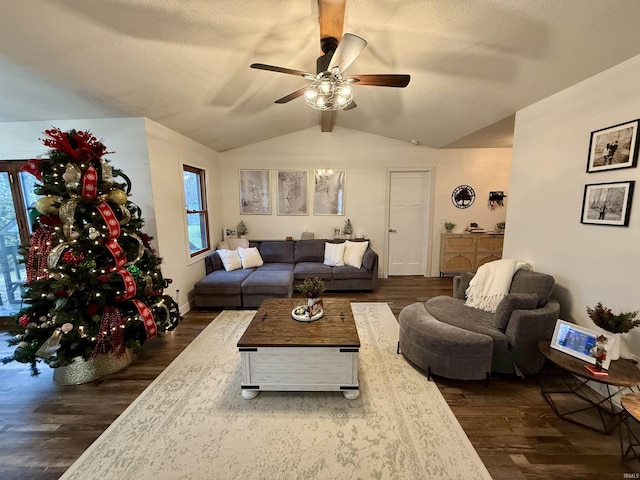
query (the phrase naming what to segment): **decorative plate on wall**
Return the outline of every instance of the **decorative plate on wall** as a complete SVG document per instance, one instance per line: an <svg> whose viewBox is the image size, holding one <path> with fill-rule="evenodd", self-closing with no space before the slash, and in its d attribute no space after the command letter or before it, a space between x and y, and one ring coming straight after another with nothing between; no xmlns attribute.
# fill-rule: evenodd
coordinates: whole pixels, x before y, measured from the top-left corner
<svg viewBox="0 0 640 480"><path fill-rule="evenodd" d="M474 203L475 197L475 192L471 186L465 185L460 185L454 189L451 196L453 204L458 208L463 209L470 207Z"/></svg>

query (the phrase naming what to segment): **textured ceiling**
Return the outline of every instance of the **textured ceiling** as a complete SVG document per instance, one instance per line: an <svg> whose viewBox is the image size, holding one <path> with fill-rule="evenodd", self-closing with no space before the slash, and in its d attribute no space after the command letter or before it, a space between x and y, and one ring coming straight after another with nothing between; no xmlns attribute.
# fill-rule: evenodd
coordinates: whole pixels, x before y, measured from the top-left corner
<svg viewBox="0 0 640 480"><path fill-rule="evenodd" d="M0 121L19 121L122 116L145 116L216 150L224 151L320 124L320 116L300 98L282 106L272 101L304 86L309 81L293 76L250 69L249 64L257 62L314 72L320 50L317 0L3 0L0 18ZM510 146L514 112L640 53L640 0L347 0L344 31L366 38L368 46L346 73L408 73L413 78L406 89L354 86L357 108L336 114L335 125L434 147Z"/></svg>

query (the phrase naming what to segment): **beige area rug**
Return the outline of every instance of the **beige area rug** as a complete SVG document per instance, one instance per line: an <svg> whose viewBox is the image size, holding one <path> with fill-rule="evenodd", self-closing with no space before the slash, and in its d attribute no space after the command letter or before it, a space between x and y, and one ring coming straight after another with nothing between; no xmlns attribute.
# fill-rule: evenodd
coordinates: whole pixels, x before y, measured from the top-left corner
<svg viewBox="0 0 640 480"><path fill-rule="evenodd" d="M83 454L61 478L68 480L219 479L402 479L491 479L490 475L434 383L408 365L402 356L397 354L398 324L386 303L352 303L361 342L359 378L361 390L359 398L349 401L339 392L262 392L253 400L242 400L240 385L240 359L236 344L254 313L247 311L224 311L191 344L123 413Z"/></svg>

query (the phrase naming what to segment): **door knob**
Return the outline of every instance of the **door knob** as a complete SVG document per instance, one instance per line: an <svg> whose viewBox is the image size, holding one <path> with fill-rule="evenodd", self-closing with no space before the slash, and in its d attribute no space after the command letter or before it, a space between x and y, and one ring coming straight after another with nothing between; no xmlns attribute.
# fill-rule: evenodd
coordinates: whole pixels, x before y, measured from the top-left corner
<svg viewBox="0 0 640 480"><path fill-rule="evenodd" d="M392 233L397 233L397 230L393 229L389 229L389 232Z"/></svg>

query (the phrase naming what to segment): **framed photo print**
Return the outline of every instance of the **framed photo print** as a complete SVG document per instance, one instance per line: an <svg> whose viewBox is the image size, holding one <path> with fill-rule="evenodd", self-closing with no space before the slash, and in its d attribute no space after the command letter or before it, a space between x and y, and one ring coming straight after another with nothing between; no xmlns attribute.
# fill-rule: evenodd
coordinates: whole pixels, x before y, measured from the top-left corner
<svg viewBox="0 0 640 480"><path fill-rule="evenodd" d="M587 169L587 173L623 168L636 167L638 154L638 127L640 119L592 132L590 141L589 154Z"/></svg>
<svg viewBox="0 0 640 480"><path fill-rule="evenodd" d="M271 214L270 183L270 170L239 170L240 190L240 214L262 214L267 215Z"/></svg>
<svg viewBox="0 0 640 480"><path fill-rule="evenodd" d="M345 176L345 170L317 169L314 172L314 215L344 215Z"/></svg>
<svg viewBox="0 0 640 480"><path fill-rule="evenodd" d="M585 185L583 201L581 223L586 224L592 224L618 226L628 226L629 222L629 217L635 181L618 182L594 184Z"/></svg>
<svg viewBox="0 0 640 480"><path fill-rule="evenodd" d="M308 171L285 170L277 171L277 215L308 215Z"/></svg>

